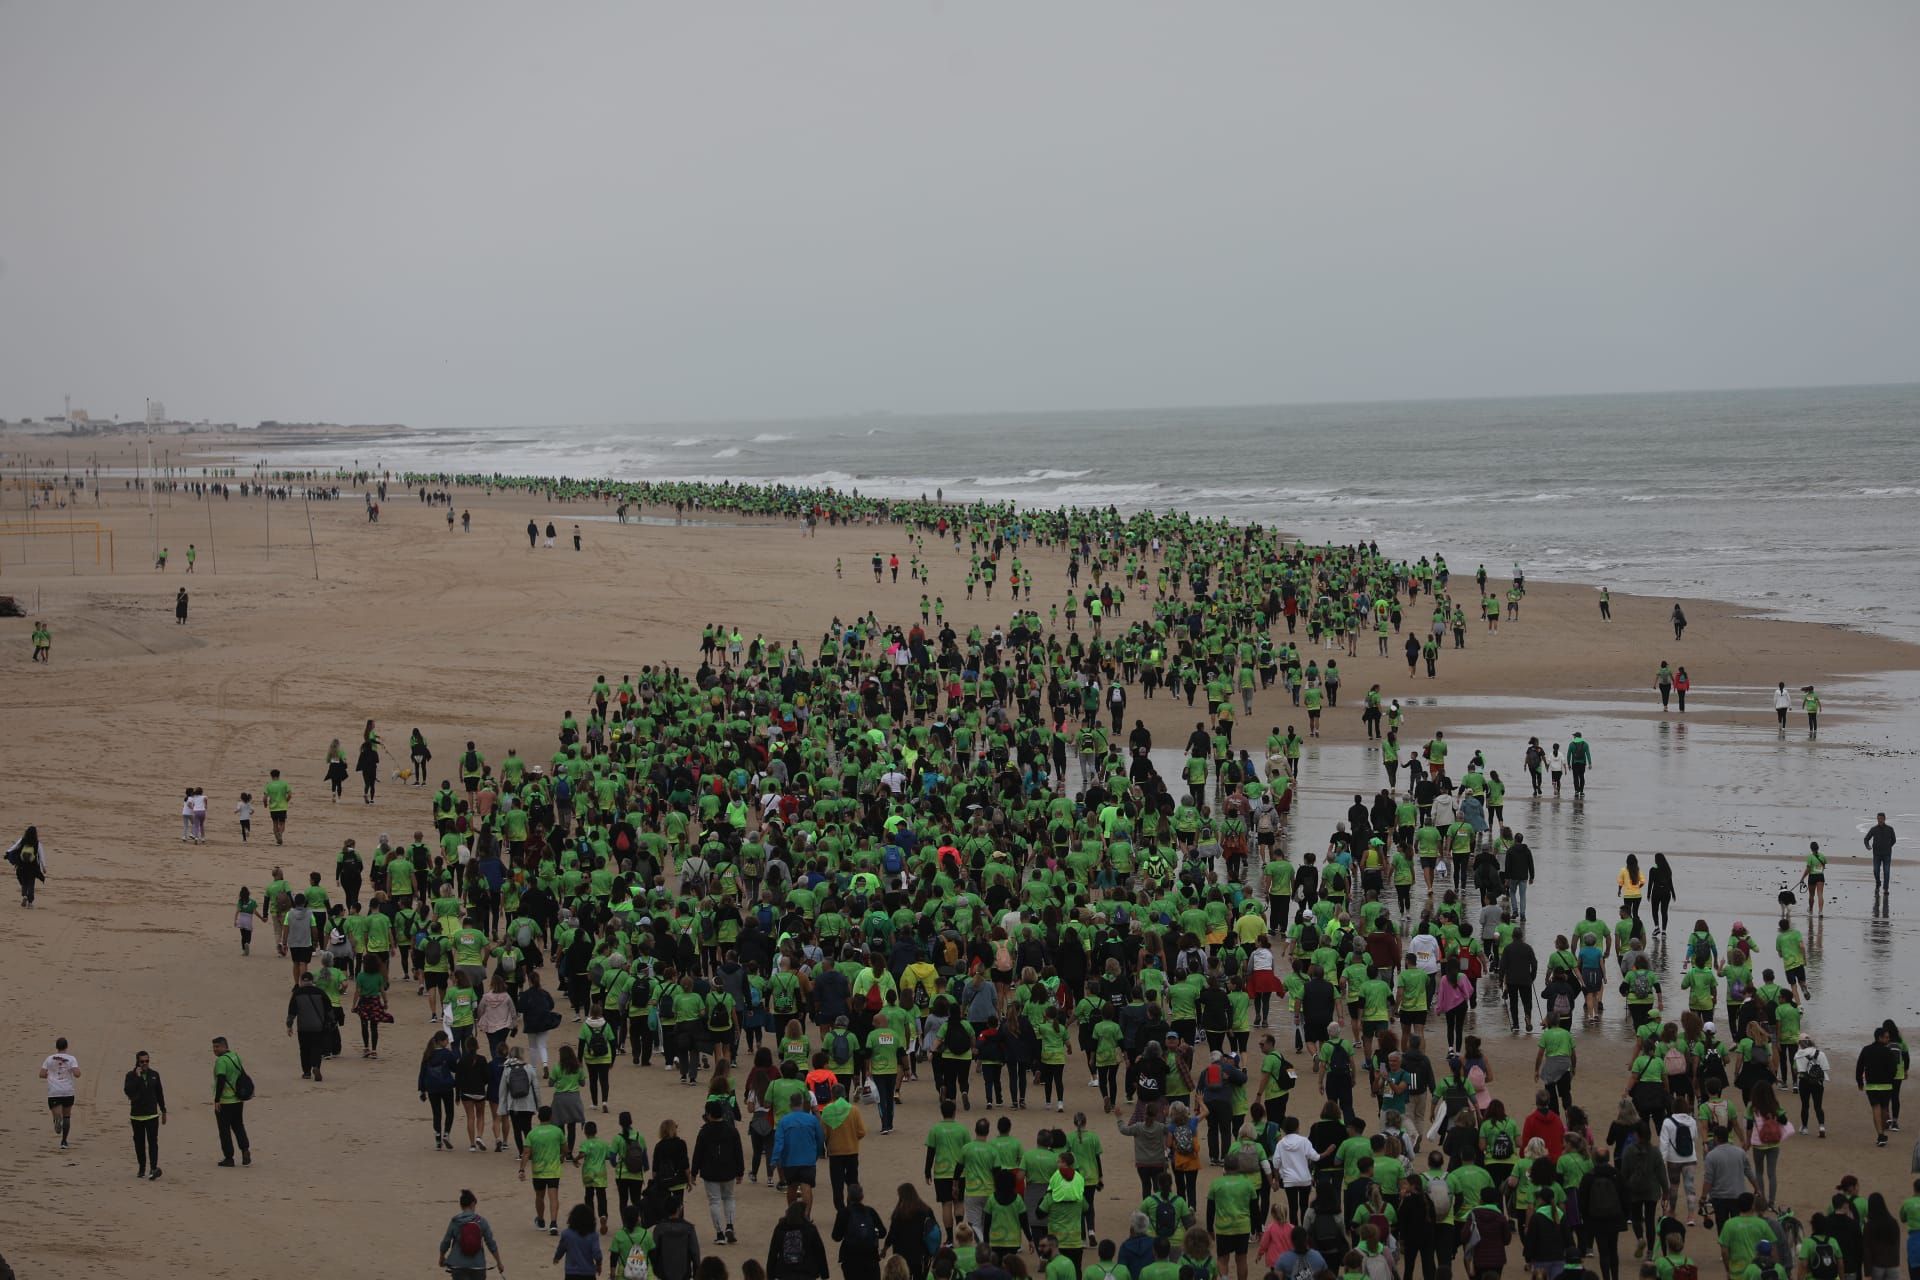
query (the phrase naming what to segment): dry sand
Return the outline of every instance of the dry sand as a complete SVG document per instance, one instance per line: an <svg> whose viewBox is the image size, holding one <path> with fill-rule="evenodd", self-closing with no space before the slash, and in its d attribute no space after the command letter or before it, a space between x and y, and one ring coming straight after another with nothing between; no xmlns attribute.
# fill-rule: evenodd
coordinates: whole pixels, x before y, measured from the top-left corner
<svg viewBox="0 0 1920 1280"><path fill-rule="evenodd" d="M709 619L813 648L832 615L905 619L920 590L872 583L868 556L908 548L898 528L826 530L812 540L782 521L674 526L586 523L582 553L565 544L573 521L603 509L462 492L475 531L447 533L442 510L397 493L373 526L356 498L311 506L319 579L301 504L274 504L270 557L262 501L160 498L156 515L109 479L103 505L35 513L35 521L84 518L113 531L116 574L90 565L90 538L57 536L0 537L0 586L53 628L52 666L28 664L28 619L0 619L0 684L11 786L0 823L9 840L32 821L49 847L50 879L34 912L7 905L8 1038L0 1077L14 1084L0 1120L0 1247L23 1278L105 1273L218 1278L358 1271L424 1275L458 1189L472 1186L502 1237L512 1274L548 1274L549 1240L534 1235L512 1156L436 1152L414 1082L425 1008L401 994L380 1062L341 1058L322 1085L304 1084L282 1024L289 972L267 944L242 960L230 922L236 887L329 868L342 841L429 827L427 792L386 786L376 807L326 803L320 764L327 742L374 718L391 744L419 726L443 762L470 736L496 759L508 745L543 752L565 707L579 707L594 676L697 661L698 626ZM1598 690L1645 690L1661 657L1689 666L1697 688L1753 686L1751 716L1769 721L1772 681L1826 686L1829 717L1850 715L1843 676L1916 666L1914 647L1840 628L1754 619L1729 606L1690 600L1687 640L1673 644L1664 601L1615 596L1613 624L1600 624L1592 587L1532 582L1521 622L1442 657L1439 680L1408 680L1401 657L1343 659L1352 696L1377 678L1387 695L1576 695ZM1807 1213L1848 1169L1895 1197L1907 1187L1905 1147L1875 1152L1859 1096L1836 1084L1827 1142L1794 1140L1784 1156L1786 1201ZM217 1170L208 1038L228 1034L261 1086L248 1117L257 1162L251 1169ZM172 1103L160 1183L133 1183L121 1079L138 1048L151 1050ZM935 1113L925 1084L910 1090L896 1135L867 1140L863 1180L884 1212L899 1181L919 1181L923 1135ZM56 1153L35 1071L57 1034L69 1037L84 1068L72 1151ZM240 843L229 810L278 766L296 788L287 847ZM691 1134L697 1105L664 1071L616 1067L615 1098L650 1132L669 1113ZM1577 1094L1603 1130L1624 1079L1624 1039L1585 1033ZM1007 602L964 599L964 557L930 544L933 584L956 624L1004 621ZM1503 1097L1524 1105L1532 1053L1482 1014ZM732 1264L762 1253L779 1196L743 1187L740 1246L722 1251ZM176 813L185 785L205 786L212 802L207 846L181 846ZM1170 746L1192 725L1186 708L1135 696L1132 708ZM1100 1222L1115 1231L1134 1189L1118 1137ZM1823 1028L1817 992L1808 1028L1831 1037L1837 1074L1848 1075L1861 1028ZM1038 554L1035 605L1043 610L1064 588L1059 557ZM562 546L530 553L523 528L530 514L560 526ZM1295 720L1279 691L1260 695L1251 726ZM1329 737L1358 739L1357 710L1328 714ZM1097 1095L1070 1063L1074 1107L1097 1112ZM191 590L190 625L175 626L171 601L181 585ZM20 490L0 487L0 518L19 520ZM154 538L174 553L164 575L150 569ZM1295 832L1295 850L1320 847L1325 831ZM1543 883L1533 901L1573 914ZM187 543L202 548L195 574L182 574ZM1027 1140L1043 1119L1017 1118Z"/></svg>

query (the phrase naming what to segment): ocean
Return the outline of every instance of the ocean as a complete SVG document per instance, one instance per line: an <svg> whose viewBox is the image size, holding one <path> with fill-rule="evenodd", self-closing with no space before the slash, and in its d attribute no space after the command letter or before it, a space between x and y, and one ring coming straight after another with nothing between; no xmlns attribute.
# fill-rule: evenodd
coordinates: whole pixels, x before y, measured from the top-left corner
<svg viewBox="0 0 1920 1280"><path fill-rule="evenodd" d="M1314 540L1374 540L1397 555L1445 554L1458 572L1482 563L1501 577L1518 561L1530 577L1580 581L1624 591L1721 598L1798 619L1834 622L1919 640L1920 385L1314 405L956 415L871 414L847 418L719 424L497 426L411 432L355 447L359 463L382 468L827 484L872 494L1014 499L1024 504L1169 509L1264 522ZM337 446L275 456L342 463Z"/></svg>

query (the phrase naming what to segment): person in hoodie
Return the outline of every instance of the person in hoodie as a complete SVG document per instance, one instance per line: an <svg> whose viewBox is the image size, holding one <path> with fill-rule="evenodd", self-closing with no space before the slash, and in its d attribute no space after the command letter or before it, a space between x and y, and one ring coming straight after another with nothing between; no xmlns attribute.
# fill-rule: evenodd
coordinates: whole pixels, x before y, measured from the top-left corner
<svg viewBox="0 0 1920 1280"><path fill-rule="evenodd" d="M704 1122L695 1140L691 1158L691 1177L695 1182L704 1183L710 1217L714 1225L714 1245L737 1243L734 1221L736 1189L746 1173L744 1149L738 1129L724 1103L710 1100L706 1106Z"/></svg>
<svg viewBox="0 0 1920 1280"><path fill-rule="evenodd" d="M505 1051L495 1092L496 1113L505 1117L511 1127L516 1152L523 1150L526 1135L530 1130L541 1104L539 1093L539 1074L529 1054L518 1045L508 1045ZM505 1150L502 1142L496 1144L496 1150Z"/></svg>
<svg viewBox="0 0 1920 1280"><path fill-rule="evenodd" d="M836 1086L832 1099L818 1113L825 1132L832 1196L836 1212L846 1208L846 1189L859 1181L859 1150L867 1131L862 1112L849 1100L845 1086Z"/></svg>
<svg viewBox="0 0 1920 1280"><path fill-rule="evenodd" d="M661 1280L692 1280L701 1259L698 1231L685 1219L684 1198L675 1197L670 1204L667 1218L652 1227L654 1239L654 1276Z"/></svg>

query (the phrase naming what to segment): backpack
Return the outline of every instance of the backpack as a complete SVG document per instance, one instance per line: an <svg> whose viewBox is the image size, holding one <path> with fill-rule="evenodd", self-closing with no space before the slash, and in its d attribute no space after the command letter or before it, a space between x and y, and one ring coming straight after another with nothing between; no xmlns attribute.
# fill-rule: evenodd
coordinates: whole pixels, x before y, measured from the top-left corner
<svg viewBox="0 0 1920 1280"><path fill-rule="evenodd" d="M1176 1126L1169 1130L1169 1134L1176 1152L1182 1155L1189 1155L1195 1152L1194 1128L1189 1124Z"/></svg>
<svg viewBox="0 0 1920 1280"><path fill-rule="evenodd" d="M853 1061L854 1049L850 1035L843 1031L836 1031L831 1038L829 1044L833 1061L837 1063L846 1063Z"/></svg>
<svg viewBox="0 0 1920 1280"><path fill-rule="evenodd" d="M1629 980L1630 989L1636 1001L1650 1001L1653 994L1654 981L1651 972L1647 970L1635 970Z"/></svg>
<svg viewBox="0 0 1920 1280"><path fill-rule="evenodd" d="M1839 1256L1830 1238L1818 1236L1813 1242L1813 1247L1808 1259L1811 1276L1816 1280L1837 1280L1841 1266Z"/></svg>
<svg viewBox="0 0 1920 1280"><path fill-rule="evenodd" d="M1671 1273L1671 1280L1699 1280L1697 1267L1691 1263L1683 1263L1674 1266Z"/></svg>
<svg viewBox="0 0 1920 1280"><path fill-rule="evenodd" d="M1218 1063L1214 1063L1208 1067L1203 1077L1203 1088L1216 1088L1222 1085L1224 1078L1224 1074Z"/></svg>
<svg viewBox="0 0 1920 1280"><path fill-rule="evenodd" d="M532 1092L532 1077L524 1064L516 1063L508 1070L507 1081L507 1094L510 1099L520 1100L529 1097Z"/></svg>
<svg viewBox="0 0 1920 1280"><path fill-rule="evenodd" d="M833 1101L833 1094L837 1083L827 1080L822 1080L813 1085L811 1092L816 1104L823 1107Z"/></svg>
<svg viewBox="0 0 1920 1280"><path fill-rule="evenodd" d="M622 1135L625 1142L621 1164L622 1171L628 1174L642 1174L647 1171L648 1163L645 1145L636 1135Z"/></svg>
<svg viewBox="0 0 1920 1280"><path fill-rule="evenodd" d="M1826 1073L1816 1059L1801 1074L1801 1079L1808 1084L1818 1086L1824 1084Z"/></svg>
<svg viewBox="0 0 1920 1280"><path fill-rule="evenodd" d="M1674 1154L1684 1160L1693 1158L1694 1146L1693 1125L1682 1123L1676 1118L1671 1144Z"/></svg>
<svg viewBox="0 0 1920 1280"><path fill-rule="evenodd" d="M899 848L892 846L888 846L883 853L882 863L884 872L890 876L901 874L904 869L904 860Z"/></svg>
<svg viewBox="0 0 1920 1280"><path fill-rule="evenodd" d="M922 1233L922 1241L925 1251L930 1258L939 1253L944 1239L942 1230L938 1221L929 1214L926 1218Z"/></svg>
<svg viewBox="0 0 1920 1280"><path fill-rule="evenodd" d="M1424 1190L1437 1220L1444 1220L1451 1214L1454 1202L1451 1190L1443 1177L1434 1177L1426 1180Z"/></svg>
<svg viewBox="0 0 1920 1280"><path fill-rule="evenodd" d="M850 1245L856 1245L877 1254L879 1249L879 1224L877 1214L870 1207L864 1212L856 1212L849 1215L846 1234L846 1242Z"/></svg>
<svg viewBox="0 0 1920 1280"><path fill-rule="evenodd" d="M462 1254L469 1256L480 1256L484 1248L484 1233L477 1217L469 1217L459 1228L457 1239L457 1247Z"/></svg>
<svg viewBox="0 0 1920 1280"><path fill-rule="evenodd" d="M517 971L519 959L518 954L510 949L499 953L498 967L501 972L511 975Z"/></svg>
<svg viewBox="0 0 1920 1280"><path fill-rule="evenodd" d="M522 923L516 931L515 939L518 946L524 948L532 945L534 938L534 929L531 923Z"/></svg>
<svg viewBox="0 0 1920 1280"><path fill-rule="evenodd" d="M1326 1257L1344 1256L1346 1249L1346 1241L1342 1230L1339 1213L1335 1211L1316 1211L1309 1233L1311 1247Z"/></svg>
<svg viewBox="0 0 1920 1280"><path fill-rule="evenodd" d="M1724 1085L1727 1081L1727 1076L1724 1057L1720 1045L1706 1047L1699 1060L1698 1074L1703 1089L1708 1080L1717 1079Z"/></svg>
<svg viewBox="0 0 1920 1280"><path fill-rule="evenodd" d="M1013 960L1012 955L1006 943L1002 942L996 945L994 956L994 968L999 971L1011 971L1013 967Z"/></svg>
<svg viewBox="0 0 1920 1280"><path fill-rule="evenodd" d="M1687 1074L1686 1055L1677 1048L1668 1048L1664 1055L1664 1067L1668 1076L1679 1076Z"/></svg>
<svg viewBox="0 0 1920 1280"><path fill-rule="evenodd" d="M798 1227L788 1227L783 1231L779 1246L779 1271L797 1270L806 1266L806 1243L803 1231Z"/></svg>
<svg viewBox="0 0 1920 1280"><path fill-rule="evenodd" d="M1157 1196L1153 1214L1153 1228L1156 1238L1170 1241L1178 1228L1177 1208L1173 1199Z"/></svg>
<svg viewBox="0 0 1920 1280"><path fill-rule="evenodd" d="M442 938L437 935L430 935L425 945L424 952L424 960L429 967L441 964L445 958L445 947Z"/></svg>
<svg viewBox="0 0 1920 1280"><path fill-rule="evenodd" d="M1514 1139L1510 1130L1503 1128L1494 1133L1489 1144L1488 1159L1497 1162L1510 1162L1514 1155Z"/></svg>
<svg viewBox="0 0 1920 1280"><path fill-rule="evenodd" d="M592 1028L586 1028L588 1051L594 1053L611 1052L613 1045L613 1037L610 1025L604 1025L598 1029Z"/></svg>
<svg viewBox="0 0 1920 1280"><path fill-rule="evenodd" d="M1625 1218L1617 1177L1597 1177L1592 1180L1589 1196L1590 1203L1585 1208L1585 1218L1606 1221Z"/></svg>
<svg viewBox="0 0 1920 1280"><path fill-rule="evenodd" d="M622 1269L623 1280L649 1280L651 1273L644 1246L635 1243L630 1249Z"/></svg>
<svg viewBox="0 0 1920 1280"><path fill-rule="evenodd" d="M1776 1145L1784 1140L1784 1128L1776 1115L1768 1115L1762 1117L1756 1127L1755 1140L1763 1145Z"/></svg>

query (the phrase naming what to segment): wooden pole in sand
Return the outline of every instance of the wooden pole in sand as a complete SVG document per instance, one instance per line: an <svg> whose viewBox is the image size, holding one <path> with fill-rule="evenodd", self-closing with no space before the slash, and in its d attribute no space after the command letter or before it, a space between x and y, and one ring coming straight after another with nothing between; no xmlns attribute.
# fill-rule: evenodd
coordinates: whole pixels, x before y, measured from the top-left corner
<svg viewBox="0 0 1920 1280"><path fill-rule="evenodd" d="M213 572L217 575L217 548L215 542L213 514L210 486L203 492L206 500L209 529L209 556Z"/></svg>
<svg viewBox="0 0 1920 1280"><path fill-rule="evenodd" d="M310 536L310 549L312 554L314 571L317 581L320 577L317 559L317 544L314 537L310 503L310 495L303 486L303 501L305 506Z"/></svg>
<svg viewBox="0 0 1920 1280"><path fill-rule="evenodd" d="M269 566L271 557L271 495L270 488L262 491L264 500L266 516L266 559Z"/></svg>

